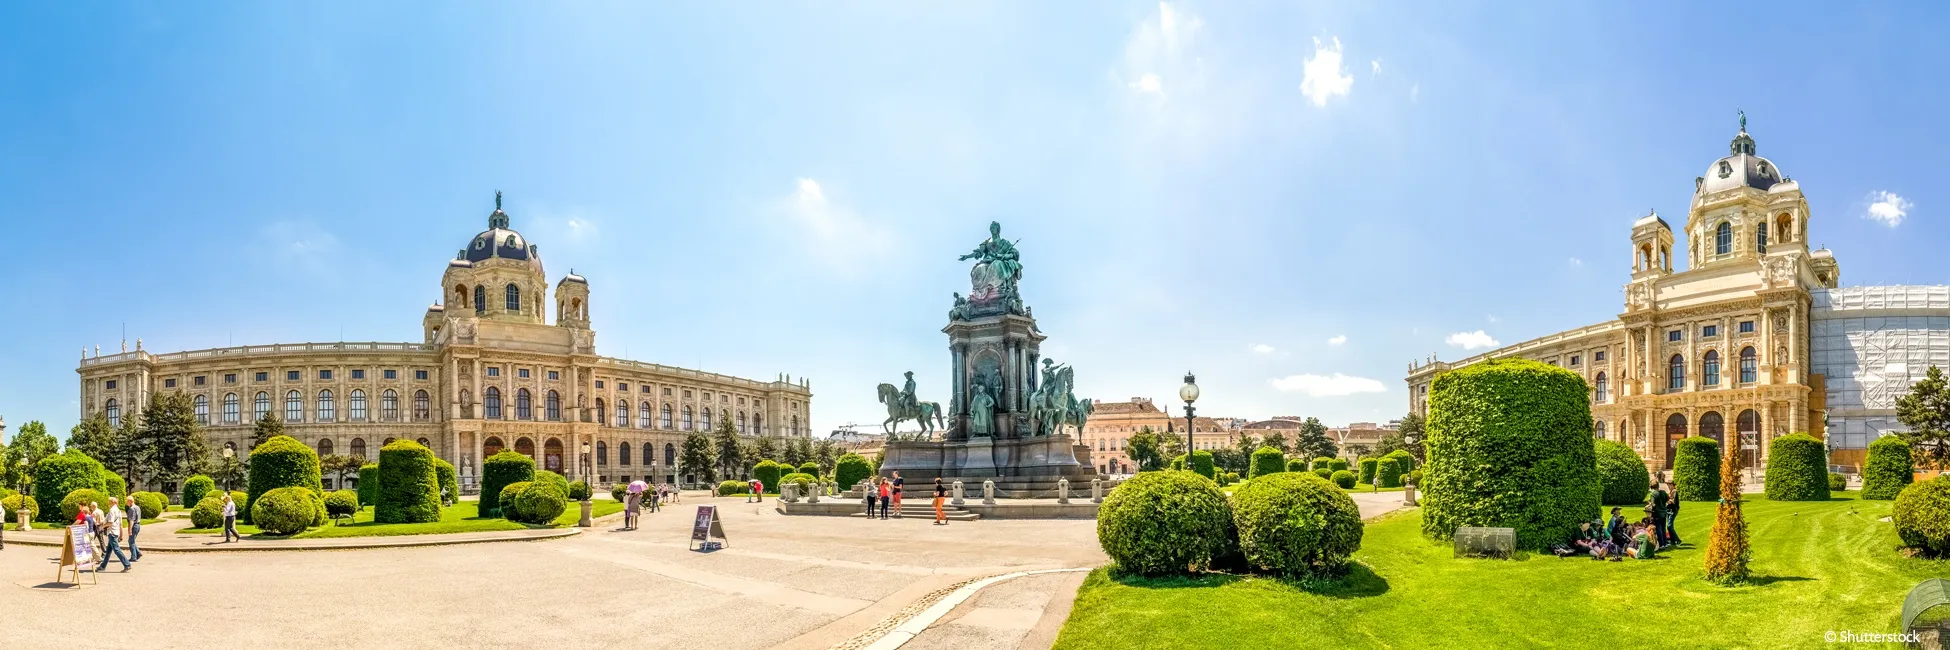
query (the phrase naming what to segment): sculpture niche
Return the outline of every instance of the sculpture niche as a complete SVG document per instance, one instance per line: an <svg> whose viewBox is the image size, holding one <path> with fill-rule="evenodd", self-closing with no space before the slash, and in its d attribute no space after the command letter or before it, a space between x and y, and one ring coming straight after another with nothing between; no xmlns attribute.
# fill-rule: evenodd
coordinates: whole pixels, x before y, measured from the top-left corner
<svg viewBox="0 0 1950 650"><path fill-rule="evenodd" d="M904 388L899 388L887 383L878 384L878 401L887 406L888 418L883 423L883 430L892 437L899 423L906 421L916 421L921 428L919 440L932 440L937 423L942 423L942 409L937 402L919 402L915 395L916 385L911 370L905 374Z"/></svg>

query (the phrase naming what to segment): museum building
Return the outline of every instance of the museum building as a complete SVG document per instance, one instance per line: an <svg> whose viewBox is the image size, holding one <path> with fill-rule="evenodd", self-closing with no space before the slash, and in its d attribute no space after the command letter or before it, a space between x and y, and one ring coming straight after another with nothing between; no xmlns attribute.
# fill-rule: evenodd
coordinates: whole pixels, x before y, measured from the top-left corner
<svg viewBox="0 0 1950 650"><path fill-rule="evenodd" d="M1426 416L1429 385L1442 372L1490 359L1518 357L1564 366L1586 379L1595 436L1628 443L1655 470L1672 468L1676 441L1696 434L1726 443L1737 438L1744 467L1764 467L1767 440L1801 431L1827 440L1832 465L1859 468L1869 442L1900 427L1894 417L1894 402L1933 365L1950 367L1950 286L1879 286L1839 288L1839 264L1829 250L1808 248L1810 213L1799 184L1768 159L1760 157L1743 119L1728 151L1696 179L1681 242L1656 212L1638 219L1631 227L1632 276L1624 286L1624 312L1605 322L1534 339L1454 362L1427 359L1409 364L1409 410ZM1673 267L1673 246L1686 245L1687 269Z"/></svg>
<svg viewBox="0 0 1950 650"><path fill-rule="evenodd" d="M547 284L539 248L513 229L498 196L487 227L446 263L439 287L445 303L430 305L423 318L422 343L348 342L255 345L157 354L141 348L112 355L84 355L79 367L81 417L103 413L113 426L138 413L153 392L179 391L192 395L195 415L217 453L248 454L254 421L270 412L284 419L285 432L325 455L340 454L376 460L380 447L397 439L414 439L454 465L465 490L477 484L481 460L507 448L534 458L538 467L599 484L639 480L693 483L699 477L677 476L677 459L684 435L730 423L744 436L810 437L810 382L785 375L769 382L598 355L590 317L591 292L588 280L571 272L555 284L555 324L547 324Z"/></svg>

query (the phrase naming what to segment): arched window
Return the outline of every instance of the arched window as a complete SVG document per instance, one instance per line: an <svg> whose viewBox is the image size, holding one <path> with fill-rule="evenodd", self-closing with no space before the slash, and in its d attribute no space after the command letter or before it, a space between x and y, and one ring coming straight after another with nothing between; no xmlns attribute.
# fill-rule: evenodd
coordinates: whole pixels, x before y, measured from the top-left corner
<svg viewBox="0 0 1950 650"><path fill-rule="evenodd" d="M336 420L336 410L334 397L331 390L327 389L320 391L317 400L317 421L322 422L330 422Z"/></svg>
<svg viewBox="0 0 1950 650"><path fill-rule="evenodd" d="M532 459L535 455L534 444L529 438L522 437L515 440L515 452L528 456Z"/></svg>
<svg viewBox="0 0 1950 650"><path fill-rule="evenodd" d="M302 410L302 398L299 392L295 390L287 391L285 398L285 418L286 422L299 422L303 421Z"/></svg>
<svg viewBox="0 0 1950 650"><path fill-rule="evenodd" d="M673 429L673 410L670 404L665 404L662 408L662 429L669 430Z"/></svg>
<svg viewBox="0 0 1950 650"><path fill-rule="evenodd" d="M367 458L365 441L361 438L353 438L349 443L349 455L355 457L362 458Z"/></svg>
<svg viewBox="0 0 1950 650"><path fill-rule="evenodd" d="M638 411L638 427L647 429L653 426L653 410L651 404L646 401L640 403Z"/></svg>
<svg viewBox="0 0 1950 650"><path fill-rule="evenodd" d="M615 426L619 428L629 428L631 422L629 405L627 401L620 399L615 403Z"/></svg>
<svg viewBox="0 0 1950 650"><path fill-rule="evenodd" d="M415 392L413 409L415 421L424 421L430 419L430 403L429 394L424 390L419 390Z"/></svg>
<svg viewBox="0 0 1950 650"><path fill-rule="evenodd" d="M513 313L520 313L520 289L515 283L509 283L506 287L505 291L506 297L506 311Z"/></svg>
<svg viewBox="0 0 1950 650"><path fill-rule="evenodd" d="M381 402L381 420L388 422L396 422L399 418L399 400L397 392L392 389L387 389L382 392Z"/></svg>
<svg viewBox="0 0 1950 650"><path fill-rule="evenodd" d="M1709 350L1704 356L1701 383L1706 386L1719 386L1720 358L1717 350Z"/></svg>
<svg viewBox="0 0 1950 650"><path fill-rule="evenodd" d="M608 463L608 448L606 442L602 441L597 441L595 448L596 459L595 460L596 464L600 466L606 466Z"/></svg>
<svg viewBox="0 0 1950 650"><path fill-rule="evenodd" d="M329 438L320 438L316 445L317 453L321 456L328 456L334 454L334 446L333 441Z"/></svg>
<svg viewBox="0 0 1950 650"><path fill-rule="evenodd" d="M632 445L628 443L623 443L618 445L618 449L619 465L623 466L627 466L631 464L631 455Z"/></svg>
<svg viewBox="0 0 1950 650"><path fill-rule="evenodd" d="M560 397L558 391L551 390L546 393L545 404L546 418L551 421L561 421L560 404Z"/></svg>
<svg viewBox="0 0 1950 650"><path fill-rule="evenodd" d="M498 437L489 437L484 440L482 452L483 458L490 457L502 451L505 446L504 442Z"/></svg>
<svg viewBox="0 0 1950 650"><path fill-rule="evenodd" d="M1686 367L1684 357L1676 353L1669 360L1668 391L1683 391L1685 387L1685 375Z"/></svg>
<svg viewBox="0 0 1950 650"><path fill-rule="evenodd" d="M269 413L271 406L271 402L266 392L258 392L254 398L254 420L261 420Z"/></svg>
<svg viewBox="0 0 1950 650"><path fill-rule="evenodd" d="M700 422L702 430L709 431L712 429L712 410L708 407L701 410L701 417Z"/></svg>
<svg viewBox="0 0 1950 650"><path fill-rule="evenodd" d="M676 466L675 445L667 442L664 446L664 464L667 466Z"/></svg>
<svg viewBox="0 0 1950 650"><path fill-rule="evenodd" d="M1604 439L1606 436L1606 424L1602 419L1594 422L1594 438L1599 439Z"/></svg>
<svg viewBox="0 0 1950 650"><path fill-rule="evenodd" d="M800 435L799 419L796 415L791 418L789 433L790 436L797 437Z"/></svg>
<svg viewBox="0 0 1950 650"><path fill-rule="evenodd" d="M116 399L111 398L106 401L104 409L107 418L111 427L120 427L120 412L119 405Z"/></svg>
<svg viewBox="0 0 1950 650"><path fill-rule="evenodd" d="M202 425L209 425L209 398L205 395L197 395L194 399L193 409L196 423Z"/></svg>
<svg viewBox="0 0 1950 650"><path fill-rule="evenodd" d="M1725 445L1724 434L1724 420L1721 413L1710 411L1701 416L1699 422L1699 435L1713 440L1721 445L1723 450Z"/></svg>
<svg viewBox="0 0 1950 650"><path fill-rule="evenodd" d="M1608 401L1608 378L1606 373L1601 371L1595 376L1595 401L1602 403Z"/></svg>
<svg viewBox="0 0 1950 650"><path fill-rule="evenodd" d="M595 422L600 425L607 422L606 417L607 412L604 399L599 397L595 399L594 414Z"/></svg>
<svg viewBox="0 0 1950 650"><path fill-rule="evenodd" d="M485 313L486 306L487 302L484 285L476 285L474 294L475 311L479 314Z"/></svg>
<svg viewBox="0 0 1950 650"><path fill-rule="evenodd" d="M766 435L762 424L762 414L758 413L752 413L752 430L755 435Z"/></svg>
<svg viewBox="0 0 1950 650"><path fill-rule="evenodd" d="M485 417L489 419L502 419L502 405L500 392L497 387L490 386L484 389L484 405Z"/></svg>
<svg viewBox="0 0 1950 650"><path fill-rule="evenodd" d="M747 417L746 412L740 411L737 416L737 429L740 434L747 434Z"/></svg>
<svg viewBox="0 0 1950 650"><path fill-rule="evenodd" d="M1677 442L1687 437L1688 423L1684 414L1674 413L1669 416L1666 426L1667 439L1666 444L1665 469L1672 469L1676 455Z"/></svg>
<svg viewBox="0 0 1950 650"><path fill-rule="evenodd" d="M1752 383L1757 381L1757 359L1755 349L1751 347L1744 347L1739 354L1739 382L1744 383Z"/></svg>
<svg viewBox="0 0 1950 650"><path fill-rule="evenodd" d="M1716 227L1715 238L1715 255L1725 255L1731 252L1732 240L1732 229L1730 223L1726 222L1722 222Z"/></svg>
<svg viewBox="0 0 1950 650"><path fill-rule="evenodd" d="M432 448L429 439L424 437L416 439L416 442L422 446L432 450Z"/></svg>
<svg viewBox="0 0 1950 650"><path fill-rule="evenodd" d="M532 401L530 392L525 388L519 388L516 394L516 419L523 420L532 420Z"/></svg>
<svg viewBox="0 0 1950 650"><path fill-rule="evenodd" d="M229 425L238 424L240 420L239 403L239 397L234 393L227 393L223 400L223 423Z"/></svg>
<svg viewBox="0 0 1950 650"><path fill-rule="evenodd" d="M687 406L683 408L682 419L682 429L686 431L693 431L693 414L692 407Z"/></svg>
<svg viewBox="0 0 1950 650"><path fill-rule="evenodd" d="M354 389L349 396L349 416L352 421L365 421L367 418L367 402L365 393L360 389Z"/></svg>

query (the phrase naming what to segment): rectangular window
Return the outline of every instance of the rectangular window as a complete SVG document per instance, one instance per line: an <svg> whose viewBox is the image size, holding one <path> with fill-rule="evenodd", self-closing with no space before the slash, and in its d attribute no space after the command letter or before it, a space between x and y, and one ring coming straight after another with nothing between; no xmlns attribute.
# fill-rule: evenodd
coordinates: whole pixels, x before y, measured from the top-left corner
<svg viewBox="0 0 1950 650"><path fill-rule="evenodd" d="M624 392L628 392L628 384L623 382L618 382L617 386L619 391Z"/></svg>
<svg viewBox="0 0 1950 650"><path fill-rule="evenodd" d="M228 373L224 375L224 384L233 384L237 383L237 375L234 373Z"/></svg>
<svg viewBox="0 0 1950 650"><path fill-rule="evenodd" d="M429 374L427 370L415 370L415 380L425 381L429 378Z"/></svg>
<svg viewBox="0 0 1950 650"><path fill-rule="evenodd" d="M1668 332L1668 341L1671 342L1683 341L1683 330L1673 330Z"/></svg>
<svg viewBox="0 0 1950 650"><path fill-rule="evenodd" d="M530 369L523 368L518 370L518 378L530 378Z"/></svg>
<svg viewBox="0 0 1950 650"><path fill-rule="evenodd" d="M105 390L114 390L117 388L118 380L105 380Z"/></svg>
<svg viewBox="0 0 1950 650"><path fill-rule="evenodd" d="M1717 325L1707 325L1702 327L1702 332L1701 334L1702 338L1715 338L1718 334Z"/></svg>
<svg viewBox="0 0 1950 650"><path fill-rule="evenodd" d="M193 385L198 386L204 386L206 383L207 376L197 376L193 378Z"/></svg>
<svg viewBox="0 0 1950 650"><path fill-rule="evenodd" d="M691 399L693 396L693 391L689 390L683 391L683 399Z"/></svg>
<svg viewBox="0 0 1950 650"><path fill-rule="evenodd" d="M1579 366L1581 359L1579 355L1574 355L1570 357L1569 364L1571 366Z"/></svg>
<svg viewBox="0 0 1950 650"><path fill-rule="evenodd" d="M359 380L365 379L365 374L363 369L354 369L350 371L351 374L350 379Z"/></svg>
<svg viewBox="0 0 1950 650"><path fill-rule="evenodd" d="M664 387L662 391L663 396L668 397L672 395L672 389L668 387Z"/></svg>
<svg viewBox="0 0 1950 650"><path fill-rule="evenodd" d="M173 378L169 378L164 380L164 388L175 388L177 384L177 380Z"/></svg>
<svg viewBox="0 0 1950 650"><path fill-rule="evenodd" d="M595 389L602 389L606 386L604 380L595 380Z"/></svg>
<svg viewBox="0 0 1950 650"><path fill-rule="evenodd" d="M1755 331L1755 325L1754 321L1741 321L1738 326L1738 332L1743 334L1752 333Z"/></svg>
<svg viewBox="0 0 1950 650"><path fill-rule="evenodd" d="M1600 362L1605 361L1606 357L1606 351L1595 351L1593 354L1594 362Z"/></svg>
<svg viewBox="0 0 1950 650"><path fill-rule="evenodd" d="M651 393L651 386L647 385L640 385L640 392L647 395Z"/></svg>
<svg viewBox="0 0 1950 650"><path fill-rule="evenodd" d="M295 370L291 370L286 373L287 381L300 381L300 371Z"/></svg>
<svg viewBox="0 0 1950 650"><path fill-rule="evenodd" d="M254 382L268 382L268 372L256 372L254 375Z"/></svg>
<svg viewBox="0 0 1950 650"><path fill-rule="evenodd" d="M318 370L318 380L328 380L332 379L332 370Z"/></svg>
<svg viewBox="0 0 1950 650"><path fill-rule="evenodd" d="M388 380L396 380L398 377L396 369L386 369L382 371L382 378Z"/></svg>
<svg viewBox="0 0 1950 650"><path fill-rule="evenodd" d="M491 377L496 377L500 376L500 368L496 366L491 366L486 368L486 376Z"/></svg>
<svg viewBox="0 0 1950 650"><path fill-rule="evenodd" d="M559 371L554 371L552 370L547 372L547 379L551 381L556 381L560 379L560 375Z"/></svg>

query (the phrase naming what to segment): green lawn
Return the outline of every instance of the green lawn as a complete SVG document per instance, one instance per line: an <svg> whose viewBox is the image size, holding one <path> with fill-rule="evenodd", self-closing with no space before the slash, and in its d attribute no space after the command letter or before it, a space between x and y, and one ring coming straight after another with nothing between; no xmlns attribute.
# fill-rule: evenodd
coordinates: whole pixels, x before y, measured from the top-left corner
<svg viewBox="0 0 1950 650"><path fill-rule="evenodd" d="M574 502L549 526L533 526L498 518L483 518L478 515L478 501L463 501L442 510L442 518L439 522L408 524L381 524L373 521L374 511L370 507L363 509L348 524L329 523L289 537L295 539L389 536L515 530L574 526L580 520L580 505ZM592 517L599 517L621 511L624 504L607 500L593 500ZM238 532L246 537L262 534L255 526L239 523ZM221 535L221 528L206 529L183 529L180 533ZM287 537L266 535L266 538L282 539Z"/></svg>
<svg viewBox="0 0 1950 650"><path fill-rule="evenodd" d="M1404 489L1400 487L1382 488L1377 490L1370 484L1357 484L1347 491L1351 493L1372 492L1399 492ZM1247 483L1246 479L1220 489L1227 494L1231 494Z"/></svg>
<svg viewBox="0 0 1950 650"><path fill-rule="evenodd" d="M1903 558L1892 525L1877 520L1890 514L1890 501L1858 501L1859 492L1845 492L1826 502L1772 502L1755 494L1744 506L1752 538L1755 584L1734 588L1716 587L1697 578L1715 507L1706 503L1686 503L1677 527L1686 544L1656 560L1612 562L1534 554L1508 561L1453 559L1450 545L1421 537L1419 510L1391 515L1367 526L1358 566L1340 583L1310 588L1272 579L1223 575L1155 580L1113 577L1102 568L1087 577L1055 648L1306 647L1741 647L1764 648L1817 646L1827 630L1897 632L1906 591L1925 578L1950 576L1950 562Z"/></svg>

